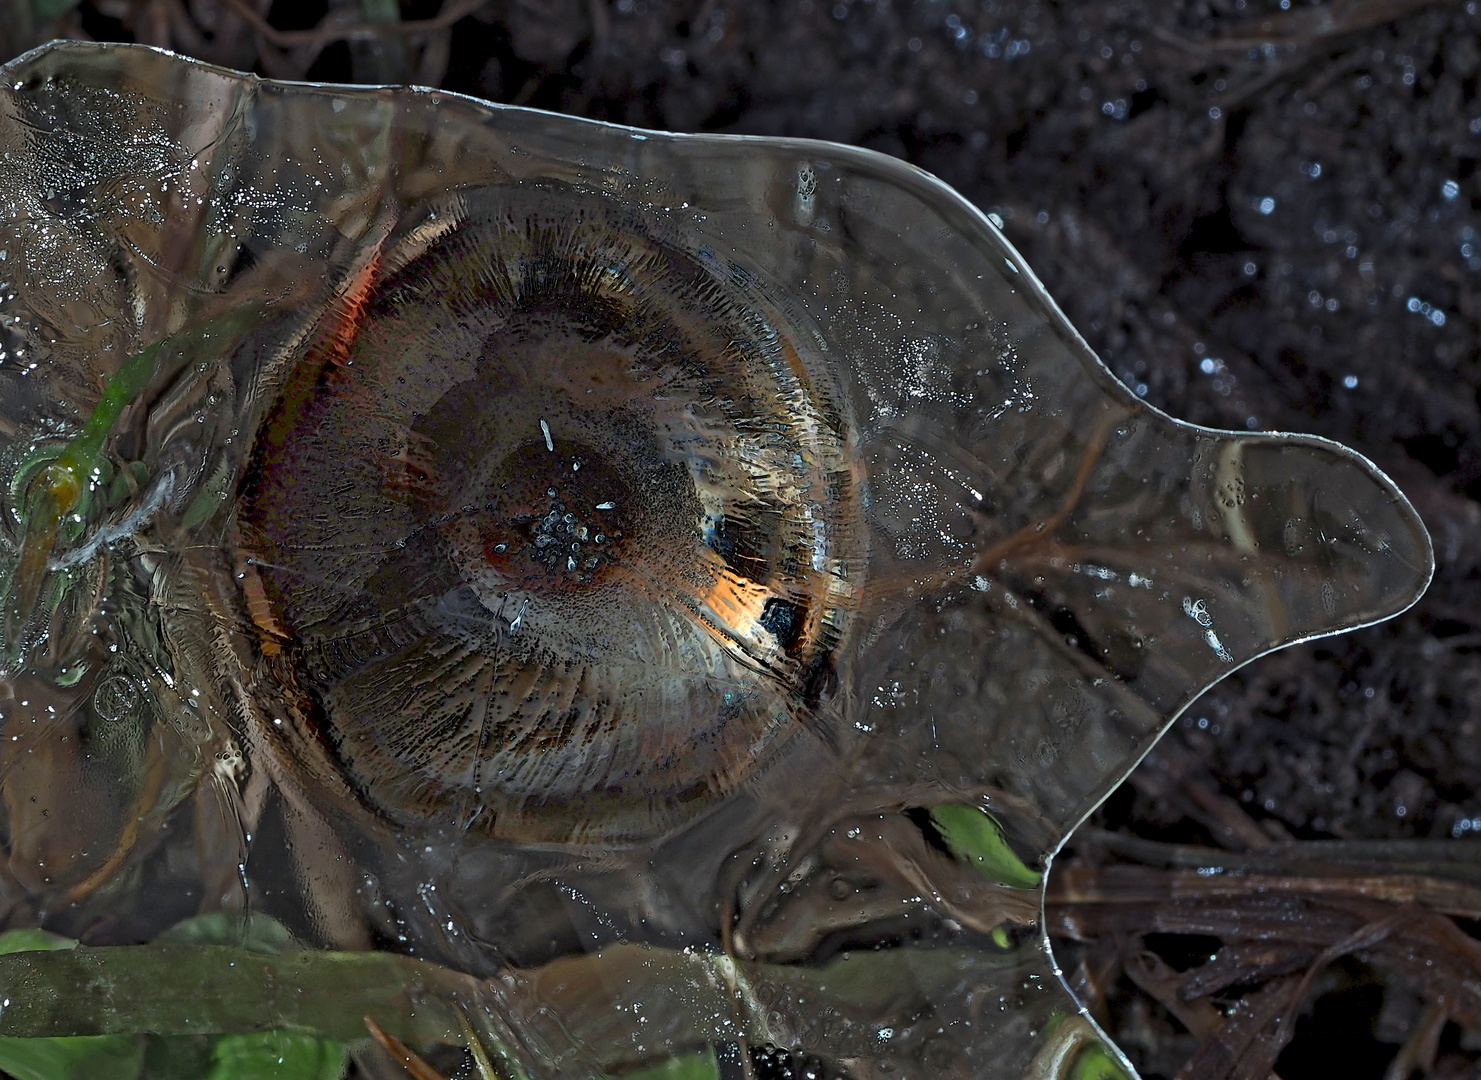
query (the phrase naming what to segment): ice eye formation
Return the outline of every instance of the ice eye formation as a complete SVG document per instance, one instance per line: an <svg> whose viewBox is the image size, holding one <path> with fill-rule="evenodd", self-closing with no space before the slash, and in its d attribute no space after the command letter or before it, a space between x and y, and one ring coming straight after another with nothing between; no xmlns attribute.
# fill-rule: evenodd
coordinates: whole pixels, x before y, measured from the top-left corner
<svg viewBox="0 0 1481 1080"><path fill-rule="evenodd" d="M295 702L375 810L405 825L444 816L495 836L545 840L628 839L667 827L747 779L801 730L834 723L824 705L865 574L866 539L849 453L850 423L809 335L740 270L710 252L688 253L651 236L615 203L541 185L471 193L410 216L361 273L359 291L310 334L264 419L242 487L239 541L267 602L264 634L281 645Z"/></svg>

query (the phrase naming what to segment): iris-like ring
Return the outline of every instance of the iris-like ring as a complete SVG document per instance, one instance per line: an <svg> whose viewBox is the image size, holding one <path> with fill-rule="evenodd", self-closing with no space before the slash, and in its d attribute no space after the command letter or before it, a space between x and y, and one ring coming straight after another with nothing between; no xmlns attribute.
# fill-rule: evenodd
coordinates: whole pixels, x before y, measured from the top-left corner
<svg viewBox="0 0 1481 1080"><path fill-rule="evenodd" d="M802 729L828 726L827 692L865 573L865 543L847 419L800 325L768 298L761 280L699 246L659 238L660 225L616 212L603 200L557 189L497 188L466 195L399 234L320 321L259 429L239 508L240 544L260 586L258 625L290 663L305 722L365 804L401 827L442 819L487 835L542 842L631 840L670 827L738 787Z"/></svg>

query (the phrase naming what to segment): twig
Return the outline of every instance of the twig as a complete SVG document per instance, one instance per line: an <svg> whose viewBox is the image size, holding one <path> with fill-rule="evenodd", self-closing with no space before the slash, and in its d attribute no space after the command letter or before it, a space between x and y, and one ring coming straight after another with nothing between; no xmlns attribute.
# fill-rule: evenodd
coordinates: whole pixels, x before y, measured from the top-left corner
<svg viewBox="0 0 1481 1080"><path fill-rule="evenodd" d="M1115 834L1091 833L1082 839L1084 853L1104 852L1179 867L1171 870L1121 864L1059 866L1051 876L1045 906L1046 924L1054 931L1082 941L1122 941L1156 932L1216 936L1224 943L1214 958L1179 975L1158 960L1144 955L1125 964L1128 977L1205 1041L1179 1072L1180 1080L1263 1080L1295 1032L1295 1022L1321 971L1339 957L1352 954L1392 972L1430 1004L1423 1022L1411 1035L1386 1080L1406 1080L1413 1068L1429 1068L1444 1025L1451 1020L1481 1031L1481 944L1444 912L1475 918L1481 910L1481 886L1445 877L1473 873L1481 845L1459 842L1291 842L1247 853L1165 844ZM1261 982L1267 985L1246 998L1214 1034L1208 1032L1209 1012L1196 1003L1238 984ZM1416 867L1432 870L1437 876L1404 872Z"/></svg>
<svg viewBox="0 0 1481 1080"><path fill-rule="evenodd" d="M404 1043L384 1030L369 1014L364 1017L364 1025L375 1040L396 1062L402 1066L413 1080L445 1080L441 1073L434 1069Z"/></svg>
<svg viewBox="0 0 1481 1080"><path fill-rule="evenodd" d="M1481 886L1481 841L1415 839L1294 841L1275 844L1259 851L1237 852L1203 846L1163 843L1085 826L1075 833L1073 843L1077 850L1100 849L1147 866L1188 869L1222 867L1224 871L1313 876L1359 873L1382 874L1399 873L1459 881Z"/></svg>
<svg viewBox="0 0 1481 1080"><path fill-rule="evenodd" d="M1208 996L1239 984L1261 981L1302 970L1314 960L1317 950L1308 945L1296 945L1279 942L1258 941L1254 942L1236 942L1224 945L1211 960L1181 974L1177 989L1179 999L1186 1001Z"/></svg>
<svg viewBox="0 0 1481 1080"><path fill-rule="evenodd" d="M1145 950L1125 963L1125 971L1132 982L1161 1004L1193 1035L1202 1040L1212 1037L1222 1028L1226 1019L1209 1001L1185 999L1179 992L1180 974L1153 952Z"/></svg>
<svg viewBox="0 0 1481 1080"><path fill-rule="evenodd" d="M269 44L284 50L305 47L324 47L336 41L365 41L391 36L421 36L445 30L485 5L489 0L459 0L433 18L392 23L362 23L354 26L317 28L299 31L282 31L274 27L244 0L227 0L228 4Z"/></svg>
<svg viewBox="0 0 1481 1080"><path fill-rule="evenodd" d="M1295 11L1285 14L1261 18L1257 25L1241 26L1233 34L1191 39L1159 26L1152 35L1167 44L1191 53L1242 52L1267 45L1282 46L1303 46L1407 18L1429 7L1456 0L1335 0L1320 7Z"/></svg>
<svg viewBox="0 0 1481 1080"><path fill-rule="evenodd" d="M190 17L181 0L161 0L168 21L169 31L174 40L187 54L198 57L204 56L210 49L200 30Z"/></svg>
<svg viewBox="0 0 1481 1080"><path fill-rule="evenodd" d="M1262 1080L1269 1075L1269 1070L1262 1074L1243 1067L1243 1063L1259 1052L1271 1037L1270 1022L1290 1006L1293 985L1299 980L1294 976L1277 980L1243 999L1216 1034L1204 1042L1178 1073L1175 1080L1230 1080L1234 1077L1255 1076Z"/></svg>
<svg viewBox="0 0 1481 1080"><path fill-rule="evenodd" d="M1441 1006L1431 1003L1426 1009L1384 1074L1384 1080L1408 1080L1410 1073L1417 1067L1427 1075L1434 1063L1440 1036L1449 1018L1447 1011Z"/></svg>
<svg viewBox="0 0 1481 1080"><path fill-rule="evenodd" d="M1273 1037L1259 1045L1251 1056L1252 1065L1245 1066L1245 1074L1252 1077L1264 1077L1270 1072L1281 1050L1293 1037L1296 1018L1309 995L1316 977L1333 961L1345 955L1365 949L1387 938L1402 927L1409 915L1408 911L1400 910L1363 927L1348 937L1325 950L1310 967L1291 992L1287 1003L1280 1013Z"/></svg>
<svg viewBox="0 0 1481 1080"><path fill-rule="evenodd" d="M1319 876L1224 873L1222 867L1209 867L1217 872L1183 871L1159 871L1127 866L1095 867L1069 866L1053 874L1046 902L1052 904L1140 904L1186 900L1211 900L1242 897L1261 893L1289 897L1353 899L1399 904L1423 904L1431 909L1464 918L1481 919L1481 888L1441 879L1404 874Z"/></svg>
<svg viewBox="0 0 1481 1080"><path fill-rule="evenodd" d="M1074 511L1112 430L1116 424L1126 419L1129 413L1123 410L1108 412L1102 416L1090 433L1074 478L1056 510L1038 521L1028 523L1011 535L994 544L978 554L973 561L973 573L986 573L1017 550L1052 536Z"/></svg>
<svg viewBox="0 0 1481 1080"><path fill-rule="evenodd" d="M1195 774L1206 772L1191 754L1169 741L1164 741L1139 770L1134 771L1130 779L1135 788L1155 797L1183 796L1190 804L1191 816L1202 820L1216 841L1236 850L1258 850L1272 846L1276 841L1232 799L1213 788Z"/></svg>

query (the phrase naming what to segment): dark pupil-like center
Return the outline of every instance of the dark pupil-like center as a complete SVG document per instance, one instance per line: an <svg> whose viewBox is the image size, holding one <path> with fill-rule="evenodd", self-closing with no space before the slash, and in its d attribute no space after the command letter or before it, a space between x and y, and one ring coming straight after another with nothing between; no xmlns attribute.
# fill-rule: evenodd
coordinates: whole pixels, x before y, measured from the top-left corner
<svg viewBox="0 0 1481 1080"><path fill-rule="evenodd" d="M625 486L603 459L579 444L553 438L526 443L510 454L492 476L487 500L480 512L480 528L485 561L504 575L523 584L535 584L542 578L553 584L592 584L610 571L619 556L630 516L637 511Z"/></svg>

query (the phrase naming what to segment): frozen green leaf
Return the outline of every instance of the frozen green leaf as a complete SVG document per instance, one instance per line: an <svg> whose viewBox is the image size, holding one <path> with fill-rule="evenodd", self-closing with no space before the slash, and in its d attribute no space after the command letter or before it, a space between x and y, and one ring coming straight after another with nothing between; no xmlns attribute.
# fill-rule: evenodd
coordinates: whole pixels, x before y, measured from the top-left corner
<svg viewBox="0 0 1481 1080"><path fill-rule="evenodd" d="M0 955L29 951L53 951L77 948L77 941L36 928L17 928L0 933Z"/></svg>
<svg viewBox="0 0 1481 1080"><path fill-rule="evenodd" d="M1128 1073L1118 1060L1102 1045L1093 1044L1083 1049L1075 1058L1071 1067L1070 1080L1130 1080Z"/></svg>
<svg viewBox="0 0 1481 1080"><path fill-rule="evenodd" d="M224 912L215 912L198 915L175 925L157 937L156 942L163 944L192 945L235 945L247 950L269 953L280 953L301 947L292 934L280 921L256 912L246 916Z"/></svg>
<svg viewBox="0 0 1481 1080"><path fill-rule="evenodd" d="M344 1044L278 1030L258 1033L222 1036L216 1043L213 1054L213 1067L204 1080L339 1080L349 1060Z"/></svg>
<svg viewBox="0 0 1481 1080"><path fill-rule="evenodd" d="M974 806L958 804L941 804L930 809L930 816L949 848L958 858L968 862L982 875L992 881L1015 888L1030 889L1038 886L1041 875L1024 864L1009 844L996 820L986 812Z"/></svg>
<svg viewBox="0 0 1481 1080"><path fill-rule="evenodd" d="M19 1080L133 1080L140 1075L143 1059L143 1046L140 1039L129 1036L76 1036L48 1038L0 1038L0 1069Z"/></svg>
<svg viewBox="0 0 1481 1080"><path fill-rule="evenodd" d="M147 1038L144 1060L144 1076L149 1080L202 1080L213 1066L213 1052L216 1039L209 1036L151 1036Z"/></svg>
<svg viewBox="0 0 1481 1080"><path fill-rule="evenodd" d="M620 1080L720 1080L720 1069L713 1047L701 1051L675 1056L659 1064L622 1074Z"/></svg>

